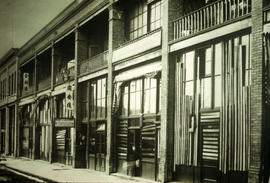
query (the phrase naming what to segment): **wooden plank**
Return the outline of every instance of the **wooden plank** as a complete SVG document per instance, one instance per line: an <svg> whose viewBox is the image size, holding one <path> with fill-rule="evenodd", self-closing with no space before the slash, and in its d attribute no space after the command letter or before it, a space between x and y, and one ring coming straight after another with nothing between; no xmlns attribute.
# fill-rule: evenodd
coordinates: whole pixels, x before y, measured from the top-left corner
<svg viewBox="0 0 270 183"><path fill-rule="evenodd" d="M199 31L203 30L203 10L199 10L200 18L200 22L199 20L200 26Z"/></svg>
<svg viewBox="0 0 270 183"><path fill-rule="evenodd" d="M193 34L194 32L194 27L193 22L194 24L193 17L194 19L194 14L192 14L189 16L190 22L190 33Z"/></svg>
<svg viewBox="0 0 270 183"><path fill-rule="evenodd" d="M206 29L207 25L206 26L207 21L206 23L207 16L206 9L203 9L203 29Z"/></svg>

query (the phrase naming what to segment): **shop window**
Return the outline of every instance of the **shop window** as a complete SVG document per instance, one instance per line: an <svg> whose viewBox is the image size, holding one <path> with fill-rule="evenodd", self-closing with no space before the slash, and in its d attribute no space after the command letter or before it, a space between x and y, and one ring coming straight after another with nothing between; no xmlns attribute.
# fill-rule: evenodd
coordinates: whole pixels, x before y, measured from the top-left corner
<svg viewBox="0 0 270 183"><path fill-rule="evenodd" d="M241 37L241 44L240 48L241 52L240 52L242 60L242 77L245 78L243 81L242 85L245 86L250 86L251 84L251 77L250 79L251 71L250 53L250 49L249 44L250 39L249 35L246 35Z"/></svg>
<svg viewBox="0 0 270 183"><path fill-rule="evenodd" d="M56 100L57 118L71 118L73 117L73 113L72 106L68 106L70 105L74 105L68 102L67 101L66 95L64 94L62 94L58 96L57 95Z"/></svg>
<svg viewBox="0 0 270 183"><path fill-rule="evenodd" d="M128 92L129 88L130 87L126 86L123 88L123 92L122 97L123 95L122 102L122 109L121 113L123 116L127 116L128 114L128 98L129 90Z"/></svg>
<svg viewBox="0 0 270 183"><path fill-rule="evenodd" d="M105 153L105 146L106 148L105 144L106 146L105 141L105 125L106 124L102 123L97 125L96 136L96 153Z"/></svg>
<svg viewBox="0 0 270 183"><path fill-rule="evenodd" d="M141 111L141 103L142 87L142 80L135 80L130 83L130 107L129 105L130 109L130 115L135 115L140 113Z"/></svg>
<svg viewBox="0 0 270 183"><path fill-rule="evenodd" d="M144 113L156 113L157 95L157 80L153 78L145 78L144 81Z"/></svg>
<svg viewBox="0 0 270 183"><path fill-rule="evenodd" d="M106 108L106 80L104 77L103 79L99 79L97 82L97 118L105 118Z"/></svg>
<svg viewBox="0 0 270 183"><path fill-rule="evenodd" d="M90 107L91 115L90 113L91 119L95 119L96 115L96 106L95 108L96 104L96 83L94 82L90 84Z"/></svg>
<svg viewBox="0 0 270 183"><path fill-rule="evenodd" d="M222 58L222 44L220 43L215 45L215 67L214 86L214 107L220 107L221 105L221 76Z"/></svg>
<svg viewBox="0 0 270 183"><path fill-rule="evenodd" d="M211 47L201 50L199 50L199 54L200 66L201 66L200 70L200 74L202 82L202 88L201 92L202 100L201 107L204 108L211 108L212 100L212 64L212 52Z"/></svg>
<svg viewBox="0 0 270 183"><path fill-rule="evenodd" d="M106 78L101 78L103 79L99 79L90 83L90 118L93 119L104 119L106 116Z"/></svg>
<svg viewBox="0 0 270 183"><path fill-rule="evenodd" d="M195 52L193 51L186 53L183 57L185 69L185 77L184 81L185 87L185 95L191 97L193 97L194 89L194 68L195 70L194 62Z"/></svg>
<svg viewBox="0 0 270 183"><path fill-rule="evenodd" d="M95 123L91 122L93 123L88 124L90 125L89 128L90 132L89 130L89 153L90 153L94 154L95 152L95 147L96 143L95 136Z"/></svg>
<svg viewBox="0 0 270 183"><path fill-rule="evenodd" d="M142 112L145 114L155 114L159 111L161 107L160 102L161 104L161 91L160 86L161 84L160 79L154 78L150 78L146 77L148 78L139 79L131 81L126 84L122 88L122 98L121 115L123 116L134 115L138 115Z"/></svg>
<svg viewBox="0 0 270 183"><path fill-rule="evenodd" d="M39 120L41 124L47 124L51 122L51 110L49 105L50 105L48 100L44 100L46 101L41 102L38 109L39 109Z"/></svg>
<svg viewBox="0 0 270 183"><path fill-rule="evenodd" d="M88 89L87 84L88 83L84 83L83 85L82 83L82 87L80 91L81 99L82 108L81 113L82 120L86 120L88 117L88 99L87 92L88 94L87 90L88 92L87 87Z"/></svg>
<svg viewBox="0 0 270 183"><path fill-rule="evenodd" d="M159 96L158 99L158 110L159 114L161 111L161 101L162 97L161 99L162 94L161 91L162 85L161 87L162 84L161 79L158 79L158 87L159 85L158 92L159 92L158 95Z"/></svg>

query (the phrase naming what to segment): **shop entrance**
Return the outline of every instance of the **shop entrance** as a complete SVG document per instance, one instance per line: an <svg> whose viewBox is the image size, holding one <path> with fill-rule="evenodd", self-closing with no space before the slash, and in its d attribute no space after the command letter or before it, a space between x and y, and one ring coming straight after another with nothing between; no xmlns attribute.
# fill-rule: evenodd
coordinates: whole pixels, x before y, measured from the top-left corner
<svg viewBox="0 0 270 183"><path fill-rule="evenodd" d="M1 135L0 150L1 154L5 153L5 141L6 137L5 139L6 131L6 110L4 109L0 111L1 117L1 127L0 131L1 129L0 133Z"/></svg>
<svg viewBox="0 0 270 183"><path fill-rule="evenodd" d="M157 180L159 157L159 135L160 115L158 114L160 109L160 81L155 72L149 77L143 77L123 83L121 97L121 105L119 118L117 122L116 130L117 142L116 146L117 152L117 172L133 176L137 176L153 180Z"/></svg>
<svg viewBox="0 0 270 183"><path fill-rule="evenodd" d="M74 129L67 127L57 127L56 129L56 133L55 137L56 137L55 141L56 147L55 155L56 159L56 162L63 164L70 165L72 165L72 141L71 143L72 137L72 130Z"/></svg>
<svg viewBox="0 0 270 183"><path fill-rule="evenodd" d="M20 108L19 109L20 128L20 156L31 158L33 157L33 127L34 129L32 115L30 114L34 114L32 112L32 104L28 104L30 105L26 105Z"/></svg>
<svg viewBox="0 0 270 183"><path fill-rule="evenodd" d="M105 171L105 164L106 158L105 160L106 154L106 135L105 122L92 122L91 124L90 122L89 141L88 164L88 168L99 171Z"/></svg>
<svg viewBox="0 0 270 183"><path fill-rule="evenodd" d="M9 131L9 139L8 150L9 148L8 154L10 155L14 155L14 147L15 143L14 145L15 139L15 106L11 106L10 108L9 106L9 121L8 125Z"/></svg>
<svg viewBox="0 0 270 183"><path fill-rule="evenodd" d="M21 156L29 158L32 158L32 156L33 150L32 152L33 146L32 142L33 136L33 126L26 126L26 125L21 127L21 134L20 132L21 136Z"/></svg>
<svg viewBox="0 0 270 183"><path fill-rule="evenodd" d="M204 47L195 51L188 52L182 55L179 63L177 63L176 85L176 98L175 133L175 147L174 149L175 155L176 171L182 176L175 178L184 181L196 180L202 182L217 182L218 177L219 153L220 118L221 92L221 44L210 47ZM215 50L215 57L213 51Z"/></svg>

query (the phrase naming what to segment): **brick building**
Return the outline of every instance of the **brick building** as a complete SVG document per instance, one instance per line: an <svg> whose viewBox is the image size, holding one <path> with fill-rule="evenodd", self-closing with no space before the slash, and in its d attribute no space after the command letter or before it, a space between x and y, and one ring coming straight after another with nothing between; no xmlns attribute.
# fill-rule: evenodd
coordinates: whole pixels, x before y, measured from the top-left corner
<svg viewBox="0 0 270 183"><path fill-rule="evenodd" d="M0 94L0 149L3 154L16 157L22 157L60 163L79 168L87 168L108 173L117 173L159 181L212 182L230 183L235 182L268 182L270 167L269 105L270 61L270 3L266 0L215 0L211 1L199 0L190 1L184 0L76 0L43 29L19 49L12 49L1 59Z"/></svg>

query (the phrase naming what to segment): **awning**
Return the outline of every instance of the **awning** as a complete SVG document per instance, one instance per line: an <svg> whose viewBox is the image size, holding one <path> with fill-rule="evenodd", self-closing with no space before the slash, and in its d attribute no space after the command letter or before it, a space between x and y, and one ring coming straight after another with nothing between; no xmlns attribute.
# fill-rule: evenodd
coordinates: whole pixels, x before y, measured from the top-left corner
<svg viewBox="0 0 270 183"><path fill-rule="evenodd" d="M160 62L156 62L148 64L143 66L137 67L133 69L126 71L123 72L114 77L114 82L122 82L130 80L141 77L150 73L152 73L156 72L161 71L161 62L159 61Z"/></svg>

